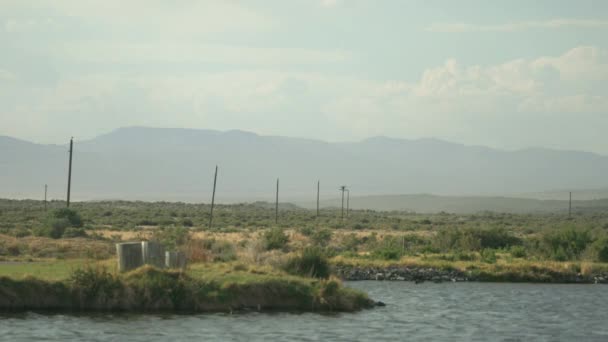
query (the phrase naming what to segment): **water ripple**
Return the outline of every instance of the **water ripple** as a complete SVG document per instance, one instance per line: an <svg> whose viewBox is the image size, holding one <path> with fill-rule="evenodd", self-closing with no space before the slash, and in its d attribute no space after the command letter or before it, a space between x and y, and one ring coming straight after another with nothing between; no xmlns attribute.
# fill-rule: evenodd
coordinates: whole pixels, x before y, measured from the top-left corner
<svg viewBox="0 0 608 342"><path fill-rule="evenodd" d="M367 291L375 299L388 303L386 307L350 314L323 315L307 313L168 315L108 314L73 315L28 313L0 315L0 341L170 341L174 342L199 340L212 341L400 341L404 340L463 341L608 341L608 328L606 324L605 305L608 301L608 288L603 286L579 285L501 284L464 283L426 284L417 285L405 282L355 282L348 285Z"/></svg>

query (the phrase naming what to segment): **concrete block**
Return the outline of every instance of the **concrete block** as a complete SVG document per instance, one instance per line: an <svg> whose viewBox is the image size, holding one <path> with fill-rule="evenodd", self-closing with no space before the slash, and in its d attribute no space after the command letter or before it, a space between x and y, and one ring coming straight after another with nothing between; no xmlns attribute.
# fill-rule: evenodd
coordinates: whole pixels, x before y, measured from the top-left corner
<svg viewBox="0 0 608 342"><path fill-rule="evenodd" d="M125 272L143 266L142 248L142 244L139 242L128 242L126 243L120 243L116 244L118 267L118 272Z"/></svg>
<svg viewBox="0 0 608 342"><path fill-rule="evenodd" d="M186 265L186 258L185 253L181 252L173 251L167 251L165 254L165 266L169 268L176 268L185 269Z"/></svg>
<svg viewBox="0 0 608 342"><path fill-rule="evenodd" d="M157 242L145 241L141 242L143 264L148 264L160 268L164 268L165 264L165 253L164 246Z"/></svg>

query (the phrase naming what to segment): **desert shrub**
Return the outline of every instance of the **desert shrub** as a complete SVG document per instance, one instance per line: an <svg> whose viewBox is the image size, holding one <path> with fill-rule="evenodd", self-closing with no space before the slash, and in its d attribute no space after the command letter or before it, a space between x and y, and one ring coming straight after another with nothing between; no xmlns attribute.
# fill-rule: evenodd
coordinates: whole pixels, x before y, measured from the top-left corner
<svg viewBox="0 0 608 342"><path fill-rule="evenodd" d="M65 238L86 237L87 235L86 231L82 228L79 228L69 227L67 228L66 228L62 236L64 238Z"/></svg>
<svg viewBox="0 0 608 342"><path fill-rule="evenodd" d="M592 240L590 233L586 230L578 230L570 228L552 231L544 234L541 239L540 246L545 255L552 259L559 261L562 261L578 259L583 251L585 250Z"/></svg>
<svg viewBox="0 0 608 342"><path fill-rule="evenodd" d="M455 260L464 261L474 261L478 258L477 257L474 253L469 253L460 251L455 254L454 255Z"/></svg>
<svg viewBox="0 0 608 342"><path fill-rule="evenodd" d="M226 262L236 260L237 258L236 249L234 245L228 241L220 240L214 240L210 246L210 250L213 256L213 260L216 261Z"/></svg>
<svg viewBox="0 0 608 342"><path fill-rule="evenodd" d="M480 253L480 255L482 262L493 264L496 263L497 259L497 257L494 249L483 249Z"/></svg>
<svg viewBox="0 0 608 342"><path fill-rule="evenodd" d="M158 222L153 220L147 219L143 219L136 222L136 225L141 226L157 226L158 224Z"/></svg>
<svg viewBox="0 0 608 342"><path fill-rule="evenodd" d="M358 248L362 243L361 239L358 238L356 234L352 233L346 235L344 235L340 241L340 245L341 249L346 251L353 252L357 252Z"/></svg>
<svg viewBox="0 0 608 342"><path fill-rule="evenodd" d="M186 218L182 220L182 225L185 227L192 227L194 224L192 220L188 218Z"/></svg>
<svg viewBox="0 0 608 342"><path fill-rule="evenodd" d="M316 245L322 246L326 246L331 240L333 234L331 230L327 229L317 229L311 236L311 238L312 242Z"/></svg>
<svg viewBox="0 0 608 342"><path fill-rule="evenodd" d="M279 227L275 227L265 232L263 236L264 243L267 250L280 249L285 248L290 238L284 233L283 229Z"/></svg>
<svg viewBox="0 0 608 342"><path fill-rule="evenodd" d="M48 214L44 225L34 229L34 234L38 236L43 236L58 239L62 237L67 228L80 228L83 224L81 217L76 211L68 208L63 208L54 210Z"/></svg>
<svg viewBox="0 0 608 342"><path fill-rule="evenodd" d="M21 254L21 248L18 243L17 245L16 243L14 244L8 244L10 245L6 246L6 250L7 254L13 256L17 256Z"/></svg>
<svg viewBox="0 0 608 342"><path fill-rule="evenodd" d="M66 228L70 227L70 223L68 219L64 218L59 219L53 218L54 219L49 219L45 225L34 229L34 234L37 236L49 237L51 238L58 239L62 237L64 232Z"/></svg>
<svg viewBox="0 0 608 342"><path fill-rule="evenodd" d="M480 228L453 229L447 228L439 231L434 241L434 246L445 252L457 250L480 251L484 249L495 249L508 248L511 246L521 245L522 241L511 233L501 228L484 229Z"/></svg>
<svg viewBox="0 0 608 342"><path fill-rule="evenodd" d="M601 262L608 262L608 238L600 238L593 243L591 247L595 255L595 260Z"/></svg>
<svg viewBox="0 0 608 342"><path fill-rule="evenodd" d="M94 299L99 293L104 293L107 295L111 294L122 287L122 285L119 279L105 268L94 268L88 265L88 267L76 269L70 275L68 282L74 290L79 291L84 298L88 300Z"/></svg>
<svg viewBox="0 0 608 342"><path fill-rule="evenodd" d="M402 251L398 248L391 246L383 246L373 250L372 255L373 257L385 260L396 260L400 259L402 255Z"/></svg>
<svg viewBox="0 0 608 342"><path fill-rule="evenodd" d="M22 228L18 228L11 231L10 230L11 235L18 238L25 237L31 235L31 233L28 229Z"/></svg>
<svg viewBox="0 0 608 342"><path fill-rule="evenodd" d="M65 219L69 222L69 226L74 227L83 227L83 222L81 216L74 210L67 208L57 209L52 211L49 216L50 219Z"/></svg>
<svg viewBox="0 0 608 342"><path fill-rule="evenodd" d="M330 274L330 266L324 251L318 247L307 247L302 250L300 254L289 258L284 267L285 271L291 274L319 278L328 278Z"/></svg>
<svg viewBox="0 0 608 342"><path fill-rule="evenodd" d="M298 230L301 234L305 236L310 237L315 233L315 229L313 227L309 226L306 226L302 227Z"/></svg>
<svg viewBox="0 0 608 342"><path fill-rule="evenodd" d="M175 249L180 246L184 245L188 239L189 235L189 231L187 228L179 227L166 227L156 230L152 235L151 240L158 241L164 245L168 249Z"/></svg>
<svg viewBox="0 0 608 342"><path fill-rule="evenodd" d="M382 240L376 243L374 247L371 252L371 255L375 258L386 260L395 260L400 259L403 255L403 248L401 243L399 239L395 237L387 237Z"/></svg>
<svg viewBox="0 0 608 342"><path fill-rule="evenodd" d="M512 246L509 251L512 257L517 258L523 258L527 256L526 250L524 246Z"/></svg>

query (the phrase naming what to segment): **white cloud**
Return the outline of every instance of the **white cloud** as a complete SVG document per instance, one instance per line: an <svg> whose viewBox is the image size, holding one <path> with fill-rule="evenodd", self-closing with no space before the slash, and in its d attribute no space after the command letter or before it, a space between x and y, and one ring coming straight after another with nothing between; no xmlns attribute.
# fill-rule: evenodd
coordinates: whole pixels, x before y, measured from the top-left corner
<svg viewBox="0 0 608 342"><path fill-rule="evenodd" d="M559 18L542 21L527 21L502 24L486 25L462 23L434 23L425 29L432 32L453 33L476 32L513 32L534 29L563 29L568 28L591 29L608 29L608 20L584 19Z"/></svg>
<svg viewBox="0 0 608 342"><path fill-rule="evenodd" d="M483 142L490 145L518 147L533 145L586 149L608 154L607 149L601 149L584 138L608 126L608 58L606 51L593 47L577 47L557 57L543 57L531 60L516 60L493 66L463 66L450 59L444 65L426 70L418 81L413 83L397 82L372 84L372 90L364 88L342 96L324 106L324 112L340 126L350 127L358 137L382 133L397 136L438 136L471 143ZM578 137L580 145L572 138L566 141L560 138L565 127L570 128L570 137Z"/></svg>
<svg viewBox="0 0 608 342"><path fill-rule="evenodd" d="M533 145L583 149L606 153L607 143L585 138L603 136L599 131L608 126L608 57L605 50L594 47L577 47L560 55L510 61L492 66L467 66L450 59L442 65L426 70L416 82L367 80L350 76L330 74L320 72L256 69L189 73L177 75L160 72L141 74L118 72L67 77L51 87L24 87L16 97L29 100L20 101L17 106L0 108L0 124L24 135L44 136L45 132L53 132L54 137L71 135L70 128L61 123L70 121L84 138L125 125L175 126L222 129L245 129L260 133L315 137L323 139L358 139L373 135L386 135L412 137L434 136L474 144L485 144L503 147L521 147ZM563 127L569 127L571 140L563 142Z"/></svg>

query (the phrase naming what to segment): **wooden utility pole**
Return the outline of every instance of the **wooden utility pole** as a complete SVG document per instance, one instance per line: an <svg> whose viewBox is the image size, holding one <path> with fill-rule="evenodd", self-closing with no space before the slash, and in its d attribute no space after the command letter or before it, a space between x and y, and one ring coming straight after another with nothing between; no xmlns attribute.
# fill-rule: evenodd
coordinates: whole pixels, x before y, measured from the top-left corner
<svg viewBox="0 0 608 342"><path fill-rule="evenodd" d="M344 185L339 188L339 190L342 192L341 197L341 219L344 219L344 193L346 190L346 186Z"/></svg>
<svg viewBox="0 0 608 342"><path fill-rule="evenodd" d="M217 175L218 171L218 167L216 164L215 170L213 186L212 198L211 205L210 214L209 225L209 229L211 229L212 228L213 216L214 202L216 189Z"/></svg>
<svg viewBox="0 0 608 342"><path fill-rule="evenodd" d="M67 206L69 209L70 204L71 186L72 163L73 149L73 136L70 141L69 160L68 178L67 195Z"/></svg>
<svg viewBox="0 0 608 342"><path fill-rule="evenodd" d="M569 212L568 216L569 218L571 217L572 203L572 192L569 192Z"/></svg>
<svg viewBox="0 0 608 342"><path fill-rule="evenodd" d="M320 180L318 180L317 185L317 210L316 215L317 213L317 219L320 215L320 208L319 204L320 194Z"/></svg>
<svg viewBox="0 0 608 342"><path fill-rule="evenodd" d="M276 186L276 190L275 209L275 224L278 224L278 215L279 207L278 209L279 201L279 178L277 178Z"/></svg>
<svg viewBox="0 0 608 342"><path fill-rule="evenodd" d="M44 189L44 208L46 212L47 209L47 191L48 187L46 183Z"/></svg>
<svg viewBox="0 0 608 342"><path fill-rule="evenodd" d="M346 216L348 219L349 213L349 205L350 191L349 189L345 190L347 191L347 203Z"/></svg>

